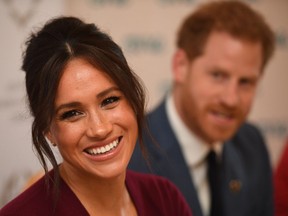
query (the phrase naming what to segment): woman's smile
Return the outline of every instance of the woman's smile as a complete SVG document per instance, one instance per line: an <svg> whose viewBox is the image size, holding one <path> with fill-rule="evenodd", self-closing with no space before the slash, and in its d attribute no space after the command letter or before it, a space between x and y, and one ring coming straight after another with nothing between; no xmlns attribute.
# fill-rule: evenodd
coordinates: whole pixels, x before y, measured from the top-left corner
<svg viewBox="0 0 288 216"><path fill-rule="evenodd" d="M120 137L115 140L104 145L94 145L85 149L83 151L85 155L88 159L93 161L96 162L105 162L111 160L112 160L118 156L122 150L122 141L121 143L122 137Z"/></svg>
<svg viewBox="0 0 288 216"><path fill-rule="evenodd" d="M102 146L90 147L84 150L84 152L85 152L91 155L102 155L108 153L117 147L120 141L120 138L119 138L115 140L110 143L107 144Z"/></svg>

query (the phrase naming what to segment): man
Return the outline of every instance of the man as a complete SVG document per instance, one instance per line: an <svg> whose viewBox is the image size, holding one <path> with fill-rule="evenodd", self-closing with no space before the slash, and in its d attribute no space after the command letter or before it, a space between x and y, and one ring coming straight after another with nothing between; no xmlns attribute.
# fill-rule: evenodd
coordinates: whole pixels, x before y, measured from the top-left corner
<svg viewBox="0 0 288 216"><path fill-rule="evenodd" d="M261 15L243 3L235 1L215 1L205 4L186 18L178 32L177 49L173 57L172 69L173 73L173 87L171 92L159 106L146 117L149 130L144 137L144 143L148 149L148 165L141 155L141 151L137 147L130 164L131 169L146 172L151 172L166 177L176 184L182 192L190 205L195 216L214 215L214 211L219 211L217 215L238 216L258 216L273 215L272 177L270 163L266 147L261 134L253 125L245 122L251 108L259 81L263 75L264 69L274 50L274 34ZM213 168L208 168L208 158L210 154L217 158ZM212 184L219 181L219 185Z"/></svg>

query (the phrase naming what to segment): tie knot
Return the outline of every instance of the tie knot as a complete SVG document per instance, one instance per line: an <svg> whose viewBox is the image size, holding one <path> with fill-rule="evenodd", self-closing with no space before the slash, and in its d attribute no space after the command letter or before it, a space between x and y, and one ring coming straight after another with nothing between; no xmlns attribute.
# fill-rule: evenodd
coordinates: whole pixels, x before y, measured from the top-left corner
<svg viewBox="0 0 288 216"><path fill-rule="evenodd" d="M210 150L210 151L207 156L207 160L210 167L211 164L216 164L214 165L218 164L218 160L216 152L214 150Z"/></svg>
<svg viewBox="0 0 288 216"><path fill-rule="evenodd" d="M216 158L216 154L214 150L210 150L208 154L208 158Z"/></svg>

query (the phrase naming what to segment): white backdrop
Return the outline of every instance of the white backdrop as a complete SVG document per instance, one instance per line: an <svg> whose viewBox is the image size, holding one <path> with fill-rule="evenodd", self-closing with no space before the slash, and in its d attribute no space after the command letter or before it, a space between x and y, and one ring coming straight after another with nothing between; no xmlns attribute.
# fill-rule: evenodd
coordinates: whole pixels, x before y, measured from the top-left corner
<svg viewBox="0 0 288 216"><path fill-rule="evenodd" d="M171 80L170 62L174 48L175 34L182 19L199 4L206 0L73 0L0 0L0 103L0 188L0 207L17 194L28 177L40 169L40 165L32 150L30 130L31 120L28 109L25 103L24 72L20 71L21 63L21 56L25 39L30 31L40 26L49 18L61 15L70 15L77 16L88 22L94 22L103 30L110 34L117 43L122 47L130 65L143 80L148 90L149 98L148 109L152 108L158 103L169 88ZM277 163L280 154L288 131L288 99L286 95L288 91L288 75L287 71L288 65L288 0L243 0L262 13L271 25L277 34L277 49L274 57L268 66L258 92L254 107L250 116L250 120L258 124L265 134L273 166Z"/></svg>

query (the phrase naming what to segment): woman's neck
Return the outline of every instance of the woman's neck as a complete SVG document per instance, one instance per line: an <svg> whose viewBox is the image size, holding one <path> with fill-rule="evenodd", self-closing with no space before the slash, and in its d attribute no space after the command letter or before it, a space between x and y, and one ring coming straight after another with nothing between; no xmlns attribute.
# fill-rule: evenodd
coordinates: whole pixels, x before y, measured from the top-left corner
<svg viewBox="0 0 288 216"><path fill-rule="evenodd" d="M94 216L99 215L111 215L116 216L137 215L136 209L126 187L125 182L126 172L116 177L108 179L98 178L94 176L85 175L68 174L64 168L60 165L60 174L63 179L71 189L77 197L89 214Z"/></svg>

